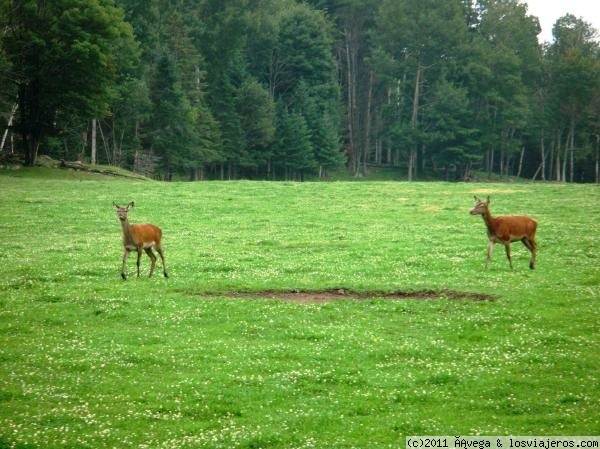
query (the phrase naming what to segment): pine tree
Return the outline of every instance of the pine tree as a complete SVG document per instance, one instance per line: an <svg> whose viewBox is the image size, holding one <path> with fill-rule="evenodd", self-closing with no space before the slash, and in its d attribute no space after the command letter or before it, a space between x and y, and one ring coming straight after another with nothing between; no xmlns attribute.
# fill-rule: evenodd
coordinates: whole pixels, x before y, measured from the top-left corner
<svg viewBox="0 0 600 449"><path fill-rule="evenodd" d="M311 142L311 134L304 118L299 112L289 112L281 105L279 106L274 155L275 162L274 163L275 169L279 169L285 179L292 179L303 180L306 174L314 173L317 167Z"/></svg>
<svg viewBox="0 0 600 449"><path fill-rule="evenodd" d="M302 115L308 127L311 131L311 136L310 140L313 150L315 159L318 165L319 177L326 177L328 170L332 170L340 167L343 163L344 156L340 151L339 127L328 109L331 103L322 99L318 96L312 96L310 90L306 82L301 80L294 92L290 101L292 109Z"/></svg>
<svg viewBox="0 0 600 449"><path fill-rule="evenodd" d="M275 130L275 105L267 90L253 78L247 78L238 89L237 98L237 110L239 115L244 136L244 140L248 151L245 158L239 162L244 167L253 169L256 174L261 167L268 172L268 164L271 157L270 145L273 139Z"/></svg>
<svg viewBox="0 0 600 449"><path fill-rule="evenodd" d="M152 118L149 125L151 130L146 136L148 140L147 144L161 160L161 167L164 178L170 180L175 172L181 169L190 167L191 153L197 143L194 131L194 114L191 106L182 91L177 77L175 65L169 55L164 54L159 58L150 89L150 96L153 107Z"/></svg>

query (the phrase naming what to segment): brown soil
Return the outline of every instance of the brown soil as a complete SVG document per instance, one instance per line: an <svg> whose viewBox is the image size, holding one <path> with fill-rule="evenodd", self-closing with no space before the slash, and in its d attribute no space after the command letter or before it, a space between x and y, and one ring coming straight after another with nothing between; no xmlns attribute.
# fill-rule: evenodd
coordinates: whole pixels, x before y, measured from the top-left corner
<svg viewBox="0 0 600 449"><path fill-rule="evenodd" d="M492 301L497 298L493 295L447 290L394 291L390 292L376 291L364 291L358 292L340 288L318 291L301 290L279 291L268 290L264 291L243 292L201 293L200 297L207 298L224 297L238 299L270 299L303 303L320 303L341 300L367 300L374 299L397 300L461 300L484 301Z"/></svg>

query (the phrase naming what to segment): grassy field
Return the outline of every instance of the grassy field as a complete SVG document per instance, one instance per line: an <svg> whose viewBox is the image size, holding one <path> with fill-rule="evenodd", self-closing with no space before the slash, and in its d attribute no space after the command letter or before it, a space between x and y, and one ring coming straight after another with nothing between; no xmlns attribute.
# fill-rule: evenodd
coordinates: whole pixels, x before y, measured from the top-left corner
<svg viewBox="0 0 600 449"><path fill-rule="evenodd" d="M248 182L158 183L45 172L41 175L3 172L0 183L0 448L41 449L64 448L404 448L404 435L596 435L600 433L600 188L591 185L400 183L389 182L287 183ZM489 272L484 270L487 239L481 218L468 215L475 195L492 195L492 214L530 214L538 220L538 268L528 269L529 254L522 244L513 244L514 271L510 270L502 248L497 246ZM127 282L120 280L121 230L112 204L133 201L137 204L130 214L131 222L153 222L162 228L169 277L134 277L135 257L130 257ZM439 298L393 301L380 298L303 303L265 299L231 298L235 292L340 289L364 292L440 290ZM447 298L446 290L496 295L492 302ZM144 254L141 270L147 274L150 262Z"/></svg>

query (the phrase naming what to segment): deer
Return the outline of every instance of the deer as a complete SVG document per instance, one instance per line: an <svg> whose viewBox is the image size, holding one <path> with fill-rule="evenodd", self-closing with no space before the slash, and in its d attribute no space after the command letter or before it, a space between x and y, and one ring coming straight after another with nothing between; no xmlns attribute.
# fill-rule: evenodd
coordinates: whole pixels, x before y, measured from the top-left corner
<svg viewBox="0 0 600 449"><path fill-rule="evenodd" d="M164 277L168 278L163 251L161 244L162 232L160 228L153 224L130 224L128 220L128 213L134 206L133 200L125 207L121 207L113 202L113 206L121 223L123 234L123 244L124 250L121 275L124 281L127 277L126 272L126 264L130 251L137 251L137 277L140 277L140 262L142 250L145 251L151 260L151 266L149 276L150 278L154 271L157 259L152 250L153 246L161 257Z"/></svg>
<svg viewBox="0 0 600 449"><path fill-rule="evenodd" d="M481 215L487 228L488 240L488 247L486 264L485 268L489 270L489 267L495 243L500 243L504 245L506 253L511 269L513 269L510 244L515 241L521 241L531 253L531 257L529 265L530 269L535 269L537 246L535 235L537 228L537 221L527 216L506 216L492 217L490 210L490 197L488 196L485 202L474 195L475 205L470 211L470 215Z"/></svg>

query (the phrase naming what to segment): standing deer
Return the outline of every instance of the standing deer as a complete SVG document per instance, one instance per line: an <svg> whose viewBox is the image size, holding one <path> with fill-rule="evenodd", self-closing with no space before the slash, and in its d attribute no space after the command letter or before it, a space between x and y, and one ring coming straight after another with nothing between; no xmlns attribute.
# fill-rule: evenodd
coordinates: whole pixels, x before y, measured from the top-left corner
<svg viewBox="0 0 600 449"><path fill-rule="evenodd" d="M126 280L126 264L130 251L137 251L137 276L140 277L140 262L142 250L144 250L151 260L151 267L149 277L151 277L155 268L157 258L152 251L152 246L156 249L161 258L163 267L163 275L168 278L163 251L161 245L162 232L160 228L152 224L129 224L127 215L130 209L134 207L134 202L130 202L126 207L121 207L113 202L115 208L123 230L123 242L124 250L121 277Z"/></svg>
<svg viewBox="0 0 600 449"><path fill-rule="evenodd" d="M510 242L520 240L527 248L531 253L531 257L529 267L534 270L535 266L537 246L535 239L535 235L537 227L537 221L527 216L502 216L493 218L489 210L490 200L488 195L486 203L475 196L475 205L470 212L471 215L481 215L487 227L488 241L488 248L486 264L486 270L488 270L493 251L494 243L502 243L505 247L506 253L511 269L513 268L511 257Z"/></svg>

